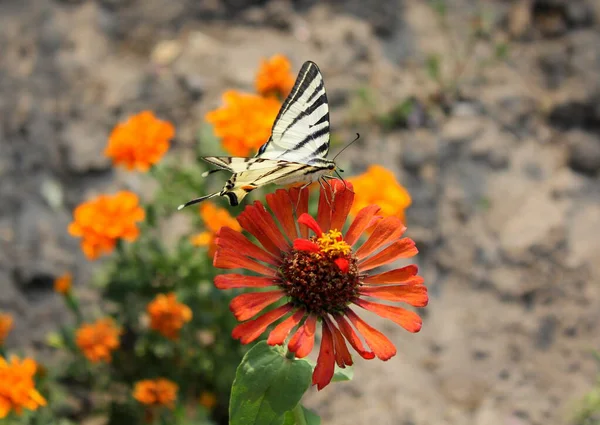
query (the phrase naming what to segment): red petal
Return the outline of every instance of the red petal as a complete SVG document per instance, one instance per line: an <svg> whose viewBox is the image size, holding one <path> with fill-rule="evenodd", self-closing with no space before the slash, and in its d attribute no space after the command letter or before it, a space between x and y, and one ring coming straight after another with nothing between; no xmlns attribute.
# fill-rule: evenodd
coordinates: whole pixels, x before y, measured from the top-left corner
<svg viewBox="0 0 600 425"><path fill-rule="evenodd" d="M285 340L288 336L290 332L302 319L306 313L302 308L295 313L291 316L286 319L274 328L269 335L267 342L270 345L279 345L283 344Z"/></svg>
<svg viewBox="0 0 600 425"><path fill-rule="evenodd" d="M356 257L360 260L364 258L385 245L397 239L405 232L406 228L398 217L386 217L378 222L374 230L370 235L367 240L356 252Z"/></svg>
<svg viewBox="0 0 600 425"><path fill-rule="evenodd" d="M349 228L344 238L347 243L351 246L355 244L358 241L365 230L368 227L372 220L379 211L380 207L376 205L369 205L359 211Z"/></svg>
<svg viewBox="0 0 600 425"><path fill-rule="evenodd" d="M373 297L398 302L404 302L416 307L423 307L427 305L428 301L427 288L423 285L418 284L416 285L399 285L389 286L367 287L361 287L360 293L366 296Z"/></svg>
<svg viewBox="0 0 600 425"><path fill-rule="evenodd" d="M353 364L352 356L348 350L344 337L333 323L328 317L323 317L324 321L323 327L327 326L331 332L333 336L334 347L334 351L336 362L340 368L344 368Z"/></svg>
<svg viewBox="0 0 600 425"><path fill-rule="evenodd" d="M342 230L346 222L348 215L353 203L355 195L351 182L345 182L347 186L344 186L343 182L339 182L342 187L338 188L334 186L335 194L334 203L331 218L331 229L336 229L340 231Z"/></svg>
<svg viewBox="0 0 600 425"><path fill-rule="evenodd" d="M318 203L318 207L316 220L320 227L326 231L330 229L331 216L333 204L333 200L334 196L330 187L331 183L327 182L321 184L320 194Z"/></svg>
<svg viewBox="0 0 600 425"><path fill-rule="evenodd" d="M248 293L239 295L232 299L230 303L230 309L238 321L243 321L251 318L268 306L282 298L286 294L280 290L275 291Z"/></svg>
<svg viewBox="0 0 600 425"><path fill-rule="evenodd" d="M289 245L270 214L266 211L264 207L259 201L255 201L253 205L248 205L245 210L236 218L242 227L258 239L265 249L276 257L280 256L281 251L288 251Z"/></svg>
<svg viewBox="0 0 600 425"><path fill-rule="evenodd" d="M250 287L256 288L261 287L267 287L277 285L277 279L266 277L259 277L237 274L225 274L223 275L219 275L215 277L214 282L215 286L219 289L245 288Z"/></svg>
<svg viewBox="0 0 600 425"><path fill-rule="evenodd" d="M303 214L308 212L308 205L309 191L308 187L301 190L297 187L295 188L291 188L288 192L295 208L296 217L299 217ZM305 239L308 238L308 230L307 226L300 224L299 228L300 232L300 236Z"/></svg>
<svg viewBox="0 0 600 425"><path fill-rule="evenodd" d="M388 360L396 354L396 349L392 342L383 334L363 321L359 316L355 314L352 310L348 309L345 314L350 320L362 336L378 358L385 361Z"/></svg>
<svg viewBox="0 0 600 425"><path fill-rule="evenodd" d="M322 332L323 334L316 366L313 373L312 380L313 385L317 385L318 390L322 389L330 383L335 371L335 360L333 340L332 335L327 326L322 326Z"/></svg>
<svg viewBox="0 0 600 425"><path fill-rule="evenodd" d="M247 256L267 263L275 266L279 265L278 258L267 252L247 239L244 235L228 227L222 227L217 233L217 237L215 241L216 245L222 248L230 249L235 251L242 252Z"/></svg>
<svg viewBox="0 0 600 425"><path fill-rule="evenodd" d="M355 304L382 317L390 319L410 332L417 332L421 329L422 321L420 317L415 313L400 307L385 305L371 302L359 298L354 301Z"/></svg>
<svg viewBox="0 0 600 425"><path fill-rule="evenodd" d="M307 318L303 325L299 328L291 339L288 345L288 349L296 355L296 357L301 358L305 357L313 350L317 317L311 313Z"/></svg>
<svg viewBox="0 0 600 425"><path fill-rule="evenodd" d="M349 261L345 258L341 257L336 259L335 258L334 262L338 267L342 273L347 273L349 269Z"/></svg>
<svg viewBox="0 0 600 425"><path fill-rule="evenodd" d="M344 336L350 343L355 350L365 359L373 359L375 356L374 352L367 351L362 342L354 330L351 326L345 319L342 315L335 315L334 318L338 324L341 332Z"/></svg>
<svg viewBox="0 0 600 425"><path fill-rule="evenodd" d="M275 309L253 320L240 324L233 329L232 334L232 338L240 340L242 344L247 344L258 338L267 328L272 323L289 312L293 308L290 304L286 304Z"/></svg>
<svg viewBox="0 0 600 425"><path fill-rule="evenodd" d="M306 213L303 213L298 219L298 223L306 225L309 228L314 232L317 237L321 238L323 233L321 229L321 228L317 222L313 217Z"/></svg>
<svg viewBox="0 0 600 425"><path fill-rule="evenodd" d="M320 251L320 247L315 243L309 240L303 239L296 239L293 244L293 248L297 250L299 250L311 252L318 252Z"/></svg>
<svg viewBox="0 0 600 425"><path fill-rule="evenodd" d="M213 265L215 267L225 269L229 269L244 268L266 276L275 277L276 275L276 271L243 255L239 252L228 249L218 249L214 256Z"/></svg>
<svg viewBox="0 0 600 425"><path fill-rule="evenodd" d="M277 218L289 240L292 241L298 237L296 225L294 218L292 202L289 194L286 190L278 189L275 193L266 195L266 199L267 203L273 212L276 218Z"/></svg>
<svg viewBox="0 0 600 425"><path fill-rule="evenodd" d="M403 238L393 243L386 248L371 257L359 262L359 270L362 272L381 266L401 258L408 258L416 255L418 251L413 240L409 238Z"/></svg>
<svg viewBox="0 0 600 425"><path fill-rule="evenodd" d="M418 267L415 265L408 265L408 266L377 274L367 276L362 279L362 282L368 284L386 284L405 283L409 281L413 277L417 275L418 271Z"/></svg>

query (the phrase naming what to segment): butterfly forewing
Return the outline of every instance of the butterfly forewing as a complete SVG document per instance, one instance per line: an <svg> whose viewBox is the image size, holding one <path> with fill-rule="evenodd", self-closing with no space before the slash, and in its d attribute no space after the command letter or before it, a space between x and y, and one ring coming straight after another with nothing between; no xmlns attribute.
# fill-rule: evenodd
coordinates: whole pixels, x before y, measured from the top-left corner
<svg viewBox="0 0 600 425"><path fill-rule="evenodd" d="M329 149L329 110L322 76L316 64L307 60L301 68L294 86L281 108L272 128L272 134L269 140L259 151L258 157L274 159L285 159L289 161L308 163L317 158L324 159Z"/></svg>

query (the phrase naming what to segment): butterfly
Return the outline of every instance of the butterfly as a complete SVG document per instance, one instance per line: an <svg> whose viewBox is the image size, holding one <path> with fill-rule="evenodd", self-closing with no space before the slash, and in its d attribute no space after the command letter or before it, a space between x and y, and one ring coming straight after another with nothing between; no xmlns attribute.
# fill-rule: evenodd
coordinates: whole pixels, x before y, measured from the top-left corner
<svg viewBox="0 0 600 425"><path fill-rule="evenodd" d="M225 170L233 173L221 191L200 197L181 205L178 209L218 196L226 196L231 206L237 206L247 194L260 187L272 183L280 185L303 183L305 187L316 181L322 182L334 178L333 173L337 173L337 167L334 161L326 159L330 145L329 109L322 75L317 65L311 61L306 61L301 68L293 87L278 113L273 125L270 138L259 149L256 156L248 158L244 157L209 156L201 158L219 168L204 173L203 176L219 171Z"/></svg>

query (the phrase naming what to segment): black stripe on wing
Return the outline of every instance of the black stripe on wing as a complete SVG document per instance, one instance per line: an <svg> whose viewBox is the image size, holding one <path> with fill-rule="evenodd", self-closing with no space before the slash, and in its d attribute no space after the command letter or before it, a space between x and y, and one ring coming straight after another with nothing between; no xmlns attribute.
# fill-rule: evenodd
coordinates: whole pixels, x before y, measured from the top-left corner
<svg viewBox="0 0 600 425"><path fill-rule="evenodd" d="M264 154L272 142L279 147L279 141L286 138L287 131L294 131L294 127L299 126L299 121L303 120L302 130L295 129L296 133L311 136L303 146L311 140L315 140L315 134L322 131L329 132L329 115L327 98L322 77L318 67L314 62L306 61L299 72L294 86L282 106L274 122L272 129L272 134L268 141L259 148L257 155ZM281 155L292 151L300 144L296 143L295 146L281 146L282 150ZM310 129L318 125L320 128L311 133ZM329 147L327 136L325 155ZM323 153L320 145L314 147ZM319 108L324 105L325 107L318 112Z"/></svg>
<svg viewBox="0 0 600 425"><path fill-rule="evenodd" d="M287 112L291 104L298 102L312 81L320 76L320 72L318 67L313 61L306 61L300 70L294 85L290 93L284 102L275 120L273 128L276 126L280 117Z"/></svg>

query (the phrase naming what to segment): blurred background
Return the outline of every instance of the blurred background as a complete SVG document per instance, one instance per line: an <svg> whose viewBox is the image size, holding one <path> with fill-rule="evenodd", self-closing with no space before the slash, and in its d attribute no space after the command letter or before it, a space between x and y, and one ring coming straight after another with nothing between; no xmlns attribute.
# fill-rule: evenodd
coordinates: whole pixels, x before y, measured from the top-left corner
<svg viewBox="0 0 600 425"><path fill-rule="evenodd" d="M177 133L170 153L189 163L197 145L205 114L219 105L224 89L253 90L255 72L262 59L281 53L291 60L294 74L306 59L317 62L325 78L336 150L359 132L362 139L342 154L341 167L355 175L374 163L390 168L413 197L406 215L408 234L420 248L419 265L432 294L421 333L411 336L389 323L377 322L398 346L399 354L386 363L357 361L354 380L309 395L307 404L322 416L325 424L462 424L509 425L600 424L599 364L595 357L600 341L600 0L332 0L264 1L226 0L1 0L0 11L0 308L15 316L15 328L5 343L30 353L44 352L48 332L69 319L64 304L52 288L54 279L68 269L76 276L81 302L95 306L97 293L86 285L98 264L86 261L76 240L66 232L75 206L91 195L127 187L146 197L152 197L153 184L138 175L114 169L103 153L110 128L129 115L148 108L175 125ZM166 238L187 230L174 218L164 230Z"/></svg>

